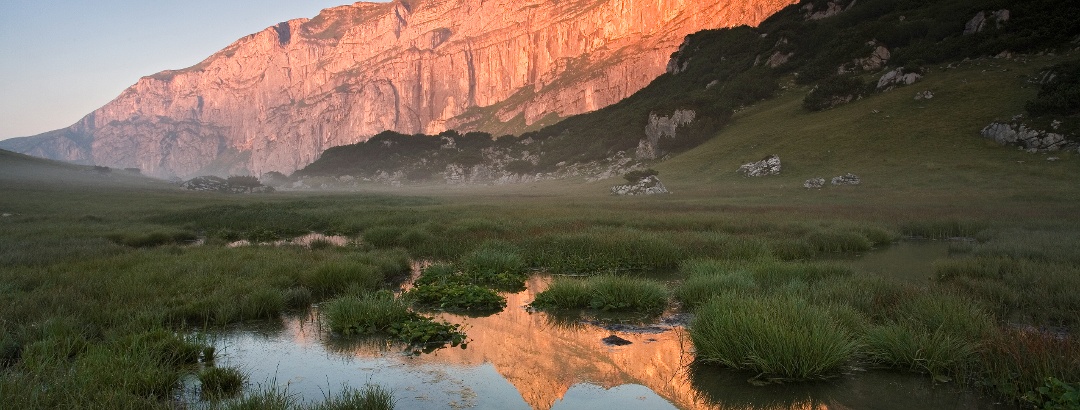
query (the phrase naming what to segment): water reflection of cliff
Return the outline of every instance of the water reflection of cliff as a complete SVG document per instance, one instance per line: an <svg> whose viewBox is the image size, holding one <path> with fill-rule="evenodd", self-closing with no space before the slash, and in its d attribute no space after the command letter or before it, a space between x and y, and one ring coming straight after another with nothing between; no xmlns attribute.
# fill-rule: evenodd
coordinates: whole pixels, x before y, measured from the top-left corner
<svg viewBox="0 0 1080 410"><path fill-rule="evenodd" d="M463 324L470 340L467 349L449 348L417 357L400 356L403 346L376 339L334 338L319 330L315 312L300 320L285 321L285 333L295 345L308 346L320 343L331 353L347 357L382 358L412 368L437 367L463 367L478 368L489 364L514 387L528 405L535 409L550 409L566 396L571 387L583 383L609 388L632 384L645 386L677 407L685 409L769 410L778 409L816 410L935 408L939 409L992 408L997 406L976 394L951 386L934 386L921 376L886 372L868 372L824 382L752 387L745 382L751 375L705 366L693 366L691 344L685 330L679 327L670 327L659 333L615 332L621 337L634 343L619 347L607 346L601 340L614 332L592 325L554 320L545 313L530 313L524 308L546 284L545 278L532 278L525 292L509 295L506 311L488 317L472 318L443 314L440 319Z"/></svg>
<svg viewBox="0 0 1080 410"><path fill-rule="evenodd" d="M708 408L691 385L687 367L693 358L688 337L682 328L670 328L658 333L615 332L621 337L634 343L626 346L607 346L601 340L614 332L595 326L555 321L543 313L530 313L524 308L546 284L545 278L537 277L530 280L526 291L507 295L507 308L499 314L480 318L466 318L448 314L440 315L440 319L463 325L469 337L468 349L444 349L408 362L419 364L479 365L490 362L516 389L533 409L550 409L574 384L589 383L608 388L629 384L639 384L647 387L680 408ZM375 341L360 344L330 346L332 350L364 357L385 356L387 345ZM288 325L298 343L311 343L319 334L313 327L302 328L295 322Z"/></svg>

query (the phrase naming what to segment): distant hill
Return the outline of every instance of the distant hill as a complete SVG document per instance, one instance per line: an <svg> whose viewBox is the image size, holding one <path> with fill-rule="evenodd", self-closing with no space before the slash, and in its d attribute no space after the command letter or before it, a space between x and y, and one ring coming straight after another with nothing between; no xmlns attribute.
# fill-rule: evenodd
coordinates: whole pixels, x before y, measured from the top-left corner
<svg viewBox="0 0 1080 410"><path fill-rule="evenodd" d="M113 186L120 185L129 186L166 187L170 186L167 182L141 175L140 171L136 169L116 169L99 166L80 165L39 158L0 149L0 187L29 184L42 186L65 185L77 185L86 187L99 186Z"/></svg>
<svg viewBox="0 0 1080 410"><path fill-rule="evenodd" d="M709 141L733 121L752 121L748 116L734 114L777 98L796 99L792 111L772 113L781 117L755 117L753 121L774 121L854 104L868 105L867 100L895 92L919 89L915 84L970 80L946 72L968 60L1009 61L1025 71L993 82L977 81L980 98L1027 98L1009 102L1025 115L1024 106L1051 77L1060 83L1069 74L1049 67L1078 56L1074 50L1080 46L1080 3L1043 0L1028 1L988 0L936 1L901 0L804 1L784 9L757 26L703 31L690 35L670 60L667 73L624 101L591 113L574 116L541 130L491 140L488 135L448 132L433 136L383 133L364 143L327 149L317 161L297 172L295 177L348 176L347 180L399 183L430 181L453 183L507 183L571 177L606 178L646 166ZM976 138L983 127L998 119L999 111L978 109L980 105L993 106L997 101L938 98L932 104L957 112L958 117L939 116L929 119L937 129L954 129ZM1053 116L1027 113L1026 126L1048 129L1055 120L1056 132L1076 136L1078 113L1066 111ZM1040 99L1070 101L1068 90ZM760 160L747 152L745 157L722 159L727 162ZM799 138L797 129L776 138ZM818 143L826 147L835 142L824 139Z"/></svg>

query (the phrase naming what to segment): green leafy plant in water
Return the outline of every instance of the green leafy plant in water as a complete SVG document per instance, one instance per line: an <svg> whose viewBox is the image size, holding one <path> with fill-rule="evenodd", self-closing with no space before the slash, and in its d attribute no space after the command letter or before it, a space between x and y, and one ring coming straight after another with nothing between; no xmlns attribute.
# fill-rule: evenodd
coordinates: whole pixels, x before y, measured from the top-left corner
<svg viewBox="0 0 1080 410"><path fill-rule="evenodd" d="M431 284L416 286L405 294L406 298L412 300L416 304L424 307L454 311L498 311L506 307L506 299L493 290L474 285L449 284L445 285Z"/></svg>
<svg viewBox="0 0 1080 410"><path fill-rule="evenodd" d="M428 353L447 346L466 348L466 334L460 329L460 325L437 321L425 317L415 316L410 319L392 324L387 330L389 334L409 344L413 349L413 354Z"/></svg>
<svg viewBox="0 0 1080 410"><path fill-rule="evenodd" d="M1029 392L1022 396L1023 400L1036 406L1037 408L1047 410L1059 410L1076 409L1080 408L1080 383L1068 383L1053 377L1047 377L1043 386L1039 387L1034 391Z"/></svg>

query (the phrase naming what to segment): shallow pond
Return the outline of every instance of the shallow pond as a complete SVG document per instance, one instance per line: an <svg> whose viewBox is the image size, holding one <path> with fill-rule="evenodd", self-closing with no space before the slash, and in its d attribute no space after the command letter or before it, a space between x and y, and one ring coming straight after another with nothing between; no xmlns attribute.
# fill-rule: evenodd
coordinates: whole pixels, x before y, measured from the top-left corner
<svg viewBox="0 0 1080 410"><path fill-rule="evenodd" d="M649 326L603 325L584 320L566 321L524 308L549 280L539 276L530 280L526 291L507 295L507 308L499 314L475 318L444 314L438 318L463 325L469 339L467 349L448 348L420 356L404 353L404 346L378 339L354 340L335 337L322 330L316 313L286 319L275 327L238 329L218 337L219 365L235 366L249 373L252 381L279 385L306 402L317 401L341 391L344 385L359 387L371 382L393 390L399 409L677 409L862 409L925 409L992 408L995 404L974 394L959 391L950 385L932 385L927 377L886 372L860 372L824 382L754 387L745 381L753 375L714 368L691 366L693 352L686 330L670 318ZM610 346L601 340L614 334L633 343L623 346Z"/></svg>

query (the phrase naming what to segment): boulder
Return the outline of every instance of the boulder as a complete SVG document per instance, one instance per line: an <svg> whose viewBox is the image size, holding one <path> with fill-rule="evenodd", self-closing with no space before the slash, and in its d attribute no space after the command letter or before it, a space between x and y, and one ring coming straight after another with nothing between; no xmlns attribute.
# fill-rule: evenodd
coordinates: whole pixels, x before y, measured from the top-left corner
<svg viewBox="0 0 1080 410"><path fill-rule="evenodd" d="M1023 124L992 123L981 131L981 135L1002 145L1016 145L1030 152L1040 152L1057 151L1070 148L1076 145L1062 134L1028 128Z"/></svg>
<svg viewBox="0 0 1080 410"><path fill-rule="evenodd" d="M882 89L895 86L904 85L912 85L922 78L922 75L915 73L905 73L903 67L890 71L879 78L877 85L877 89Z"/></svg>
<svg viewBox="0 0 1080 410"><path fill-rule="evenodd" d="M825 185L826 181L824 178L814 178L806 180L803 185L805 189L820 189Z"/></svg>
<svg viewBox="0 0 1080 410"><path fill-rule="evenodd" d="M931 90L928 90L917 93L916 94L914 98L916 101L921 100L929 100L934 98L934 94Z"/></svg>
<svg viewBox="0 0 1080 410"><path fill-rule="evenodd" d="M611 194L621 196L645 195L666 194L670 193L662 183L654 174L643 178L634 184L618 185L611 188Z"/></svg>
<svg viewBox="0 0 1080 410"><path fill-rule="evenodd" d="M861 179L857 175L850 173L832 178L831 183L833 185L858 185L861 183Z"/></svg>
<svg viewBox="0 0 1080 410"><path fill-rule="evenodd" d="M743 164L737 171L747 177L757 177L771 175L779 175L781 171L781 162L779 157L775 155L770 155L757 162Z"/></svg>

